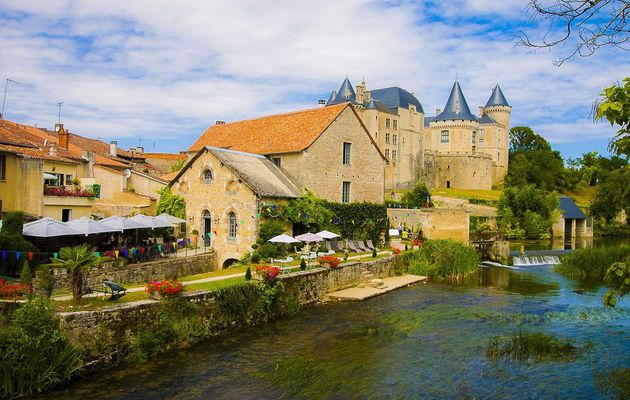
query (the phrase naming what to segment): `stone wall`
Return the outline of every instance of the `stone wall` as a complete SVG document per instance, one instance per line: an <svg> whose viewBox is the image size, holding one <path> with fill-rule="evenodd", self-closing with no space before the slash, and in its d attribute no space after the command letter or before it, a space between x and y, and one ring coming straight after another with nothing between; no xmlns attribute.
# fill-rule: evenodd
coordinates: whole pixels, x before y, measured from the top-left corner
<svg viewBox="0 0 630 400"><path fill-rule="evenodd" d="M469 153L462 152L438 153L425 151L423 176L426 182L432 188L453 188L483 190L491 190L493 185L494 173L492 158L486 154L479 154L473 155Z"/></svg>
<svg viewBox="0 0 630 400"><path fill-rule="evenodd" d="M98 266L87 271L84 278L87 286L100 289L102 280L110 280L123 285L146 283L153 280L160 280L209 272L217 269L216 253L207 253L183 258L176 257L150 262L131 264L124 264L122 258L116 259L122 261L107 261ZM62 269L53 277L54 282L53 286L55 290L71 289L71 276Z"/></svg>
<svg viewBox="0 0 630 400"><path fill-rule="evenodd" d="M403 227L412 228L414 232L418 232L419 227L422 229L424 238L431 239L453 239L467 244L469 241L469 236L470 212L464 209L437 209L433 208L413 209L401 209L389 208L387 212L390 222L391 228L396 228L402 225Z"/></svg>

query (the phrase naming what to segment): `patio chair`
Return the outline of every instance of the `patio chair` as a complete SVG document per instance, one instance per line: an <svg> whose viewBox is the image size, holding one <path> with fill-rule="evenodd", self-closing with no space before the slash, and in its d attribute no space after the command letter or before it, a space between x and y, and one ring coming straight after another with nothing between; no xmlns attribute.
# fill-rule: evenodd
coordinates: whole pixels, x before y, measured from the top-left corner
<svg viewBox="0 0 630 400"><path fill-rule="evenodd" d="M273 260L276 262L285 264L294 261L293 257L289 256L287 258L283 259Z"/></svg>
<svg viewBox="0 0 630 400"><path fill-rule="evenodd" d="M317 257L318 257L316 252L311 252L308 257L308 259L317 259Z"/></svg>
<svg viewBox="0 0 630 400"><path fill-rule="evenodd" d="M352 241L348 241L348 250L352 252L357 252L357 254L360 250L356 247L354 242Z"/></svg>
<svg viewBox="0 0 630 400"><path fill-rule="evenodd" d="M366 246L363 241L358 241L357 243L356 241L357 248L358 248L362 251L366 252L370 250Z"/></svg>
<svg viewBox="0 0 630 400"><path fill-rule="evenodd" d="M366 242L366 246L371 250L375 250L376 248L373 244L371 240L367 240Z"/></svg>
<svg viewBox="0 0 630 400"><path fill-rule="evenodd" d="M102 283L105 289L104 289L103 293L111 295L110 296L108 300L115 300L125 295L126 293L126 288L125 288L118 284L111 281L106 280L102 282Z"/></svg>

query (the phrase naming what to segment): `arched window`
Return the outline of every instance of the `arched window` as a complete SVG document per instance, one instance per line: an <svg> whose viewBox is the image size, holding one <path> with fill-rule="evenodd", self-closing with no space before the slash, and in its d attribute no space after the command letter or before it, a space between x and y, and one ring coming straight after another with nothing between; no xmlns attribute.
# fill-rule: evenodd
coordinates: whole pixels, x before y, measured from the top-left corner
<svg viewBox="0 0 630 400"><path fill-rule="evenodd" d="M229 238L234 239L236 238L237 232L237 220L236 216L234 212L230 212L228 215L228 234Z"/></svg>
<svg viewBox="0 0 630 400"><path fill-rule="evenodd" d="M202 178L204 182L204 183L208 184L212 182L213 178L213 174L211 170L208 168L203 171L203 173Z"/></svg>

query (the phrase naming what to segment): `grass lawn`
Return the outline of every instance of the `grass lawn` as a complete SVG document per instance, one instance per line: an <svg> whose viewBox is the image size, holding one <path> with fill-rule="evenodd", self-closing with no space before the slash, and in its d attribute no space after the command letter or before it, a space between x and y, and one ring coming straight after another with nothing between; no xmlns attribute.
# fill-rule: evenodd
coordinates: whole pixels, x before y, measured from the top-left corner
<svg viewBox="0 0 630 400"><path fill-rule="evenodd" d="M560 195L567 196L573 198L578 206L579 206L585 213L596 193L596 188L591 186L587 186L583 187L579 187L578 192L572 192L560 193Z"/></svg>
<svg viewBox="0 0 630 400"><path fill-rule="evenodd" d="M246 270L249 265L238 265L240 266L230 267L229 268L197 275L192 275L179 278L177 279L181 282L184 282L212 277L225 276L240 273L245 274Z"/></svg>
<svg viewBox="0 0 630 400"><path fill-rule="evenodd" d="M246 282L244 275L241 277L237 277L207 282L195 283L189 284L185 286L185 292L191 292L201 290L213 291L222 288Z"/></svg>
<svg viewBox="0 0 630 400"><path fill-rule="evenodd" d="M448 188L450 189L442 188L431 189L431 194L435 196L449 197L453 198L468 199L474 198L489 201L498 201L502 193L502 190L480 190L464 189Z"/></svg>

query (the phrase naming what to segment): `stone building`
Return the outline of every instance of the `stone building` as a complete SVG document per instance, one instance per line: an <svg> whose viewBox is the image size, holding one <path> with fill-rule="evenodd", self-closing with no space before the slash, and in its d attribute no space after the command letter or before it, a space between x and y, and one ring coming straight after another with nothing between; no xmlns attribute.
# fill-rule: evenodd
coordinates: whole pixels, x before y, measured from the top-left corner
<svg viewBox="0 0 630 400"><path fill-rule="evenodd" d="M187 226L190 234L194 229L198 232L205 245L213 247L218 256L218 265L226 267L250 250L258 235L260 209L262 203L277 203L284 200L299 197L302 192L298 185L284 170L262 155L208 146L204 146L188 161L169 184L174 193L181 195L185 199Z"/></svg>
<svg viewBox="0 0 630 400"><path fill-rule="evenodd" d="M385 191L409 188L419 180L423 180L431 187L446 187L488 190L503 180L507 172L508 156L508 142L511 108L497 84L485 106L480 108L479 117L471 112L458 81L454 84L444 110L438 110L433 118L426 116L421 104L414 94L398 87L368 90L364 81L355 90L347 77L337 91L333 91L325 105L330 106L347 102L352 103L381 150L390 162L385 168Z"/></svg>
<svg viewBox="0 0 630 400"><path fill-rule="evenodd" d="M224 148L263 155L287 173L299 185L309 190L320 198L336 202L349 202L366 201L379 203L384 200L384 170L387 162L379 147L366 128L354 107L347 102L328 107L324 107L230 123L219 123L207 129L187 151L196 152L206 146Z"/></svg>
<svg viewBox="0 0 630 400"><path fill-rule="evenodd" d="M593 237L593 228L592 219L584 214L572 198L564 196L559 196L559 205L560 213L552 228L552 234L554 238L562 238L566 239L581 238L586 238Z"/></svg>

